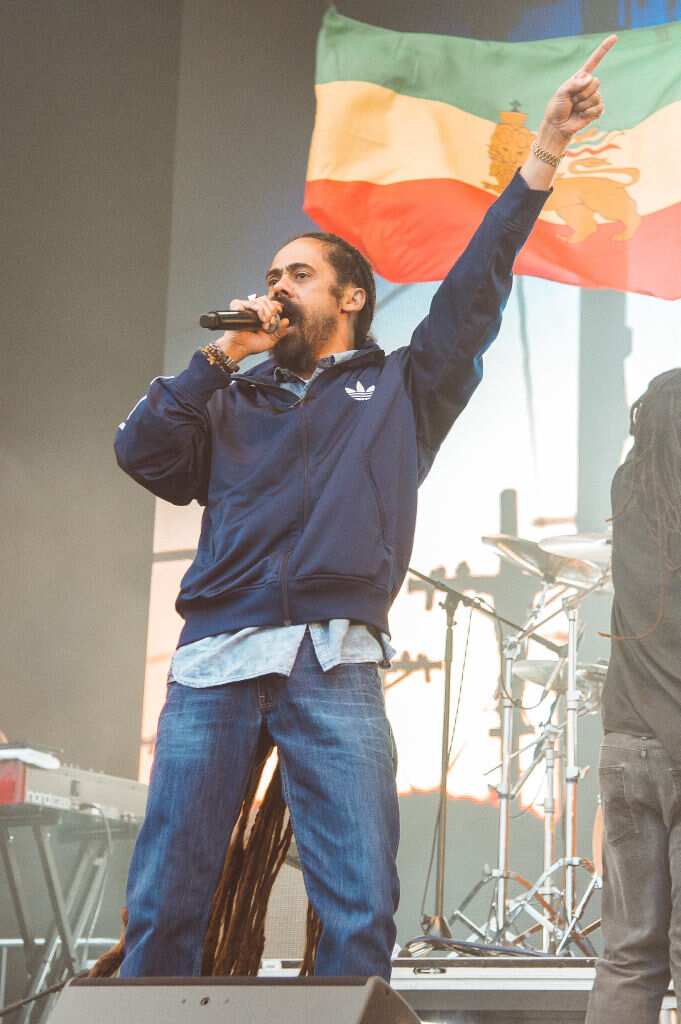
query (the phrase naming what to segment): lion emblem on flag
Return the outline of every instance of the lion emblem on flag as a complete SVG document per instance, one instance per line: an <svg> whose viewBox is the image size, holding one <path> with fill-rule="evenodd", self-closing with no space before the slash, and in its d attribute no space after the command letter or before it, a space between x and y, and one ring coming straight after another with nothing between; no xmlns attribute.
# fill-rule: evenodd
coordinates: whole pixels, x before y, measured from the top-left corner
<svg viewBox="0 0 681 1024"><path fill-rule="evenodd" d="M640 179L638 168L614 166L596 150L593 156L580 156L578 151L567 155L567 172L556 176L553 192L543 209L554 212L571 230L565 241L576 245L595 233L599 225L598 217L607 222L621 222L624 228L612 238L616 241L625 241L633 237L641 221L635 201L626 189ZM510 181L516 169L524 160L535 136L525 125L526 114L516 109L503 112L490 140L489 151L489 173L492 180L483 182L485 187L500 193ZM579 148L590 132L574 140ZM602 145L601 151L611 147Z"/></svg>

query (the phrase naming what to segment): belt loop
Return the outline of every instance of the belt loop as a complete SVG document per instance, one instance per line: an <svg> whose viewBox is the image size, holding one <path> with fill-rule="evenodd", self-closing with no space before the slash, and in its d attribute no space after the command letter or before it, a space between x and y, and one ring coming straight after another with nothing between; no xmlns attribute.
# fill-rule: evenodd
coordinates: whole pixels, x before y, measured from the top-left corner
<svg viewBox="0 0 681 1024"><path fill-rule="evenodd" d="M646 759L648 755L647 746L647 741L648 737L642 735L641 740L641 758Z"/></svg>
<svg viewBox="0 0 681 1024"><path fill-rule="evenodd" d="M267 711L272 710L274 703L274 694L272 688L267 682L259 681L257 686L258 706L260 711Z"/></svg>

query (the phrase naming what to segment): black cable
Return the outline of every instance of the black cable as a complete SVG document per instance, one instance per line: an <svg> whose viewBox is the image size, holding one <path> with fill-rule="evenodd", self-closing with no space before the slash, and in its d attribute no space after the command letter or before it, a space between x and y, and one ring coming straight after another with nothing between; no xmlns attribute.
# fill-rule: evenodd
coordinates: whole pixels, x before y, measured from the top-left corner
<svg viewBox="0 0 681 1024"><path fill-rule="evenodd" d="M0 1008L0 1018L8 1015L25 1006L49 995L54 994L62 990L72 978L67 978L62 981L34 995ZM84 971L72 977L79 978L88 976L89 971Z"/></svg>
<svg viewBox="0 0 681 1024"><path fill-rule="evenodd" d="M449 765L458 719L467 658L473 609L469 607L469 615L460 682L454 721L447 756L447 761ZM420 911L421 920L423 919L427 893L431 878L436 846L440 825L440 806L439 803L435 821L429 863L423 893Z"/></svg>
<svg viewBox="0 0 681 1024"><path fill-rule="evenodd" d="M487 915L485 920L489 923L492 919L493 912L496 918L496 906L497 886L492 884L491 889L491 893L489 906ZM498 933L498 927L497 930Z"/></svg>
<svg viewBox="0 0 681 1024"><path fill-rule="evenodd" d="M473 608L469 609L469 617L466 636L459 689L457 699L457 703L448 752L448 764L451 768L450 760L455 737L461 703L463 685L465 674L471 627Z"/></svg>
<svg viewBox="0 0 681 1024"><path fill-rule="evenodd" d="M439 803L435 821L429 862L420 910L420 916L423 925L424 912L428 889L430 882L439 828L440 818L440 810Z"/></svg>
<svg viewBox="0 0 681 1024"><path fill-rule="evenodd" d="M434 949L457 951L470 956L481 956L486 957L505 956L517 958L541 958L545 954L529 947L508 946L500 944L492 944L424 935L413 940L408 944L408 948L417 943L421 942L426 943Z"/></svg>
<svg viewBox="0 0 681 1024"><path fill-rule="evenodd" d="M100 805L89 803L80 803L80 809L91 808L101 815L105 827L107 838L107 865L100 884L97 901L91 921L88 935L85 946L86 952L92 939L92 933L101 909L105 886L110 873L110 864L113 851L113 840L110 825ZM0 1008L0 1019L21 1008L47 996L61 991L71 978L67 978L62 981L51 986L32 996ZM73 977L88 977L89 971L84 969Z"/></svg>
<svg viewBox="0 0 681 1024"><path fill-rule="evenodd" d="M544 784L544 779L542 778L538 787L531 801L520 811L510 815L511 820L516 820L528 813L528 811L532 809L541 791Z"/></svg>
<svg viewBox="0 0 681 1024"><path fill-rule="evenodd" d="M104 824L107 838L107 858L105 868L102 875L96 902L90 922L89 927L84 929L86 936L82 958L85 963L89 960L89 947L93 937L94 929L101 911L106 885L109 878L113 853L113 842L110 824L101 806L93 802L80 803L80 809L93 809L100 815Z"/></svg>

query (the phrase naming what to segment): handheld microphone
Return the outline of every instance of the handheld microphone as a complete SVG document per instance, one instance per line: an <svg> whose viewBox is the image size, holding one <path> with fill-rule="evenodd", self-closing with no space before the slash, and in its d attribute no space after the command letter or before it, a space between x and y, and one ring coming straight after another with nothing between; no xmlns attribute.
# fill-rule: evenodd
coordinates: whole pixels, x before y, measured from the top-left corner
<svg viewBox="0 0 681 1024"><path fill-rule="evenodd" d="M212 311L200 316L199 323L202 328L217 331L226 331L230 330L237 331L258 331L262 329L262 325L257 313L251 310L228 310L224 311Z"/></svg>

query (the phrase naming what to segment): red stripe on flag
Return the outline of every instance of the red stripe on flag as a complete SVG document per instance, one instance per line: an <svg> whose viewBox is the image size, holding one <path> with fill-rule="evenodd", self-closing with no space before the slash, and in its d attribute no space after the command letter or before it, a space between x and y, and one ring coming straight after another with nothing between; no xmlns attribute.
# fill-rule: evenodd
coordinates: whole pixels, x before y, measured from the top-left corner
<svg viewBox="0 0 681 1024"><path fill-rule="evenodd" d="M441 280L462 251L494 199L489 193L454 180L431 179L380 185L364 182L310 181L306 184L304 210L322 229L339 233L367 255L377 273L390 281L400 283ZM599 223L594 233L576 245L567 241L572 233L568 226L539 221L516 262L516 272L589 288L604 288L648 294L667 299L681 298L681 204L676 204L644 217L629 241L613 240L623 229L622 221Z"/></svg>

